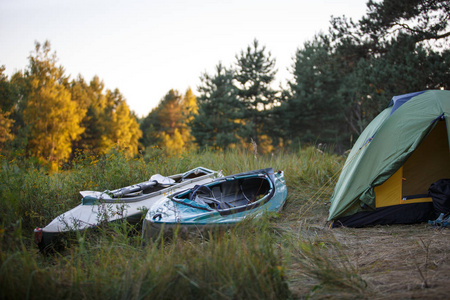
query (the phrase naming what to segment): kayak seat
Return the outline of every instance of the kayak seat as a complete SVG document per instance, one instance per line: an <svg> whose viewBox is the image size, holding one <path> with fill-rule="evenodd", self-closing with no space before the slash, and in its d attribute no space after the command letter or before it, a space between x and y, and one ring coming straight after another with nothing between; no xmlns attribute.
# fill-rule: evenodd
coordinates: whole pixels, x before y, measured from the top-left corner
<svg viewBox="0 0 450 300"><path fill-rule="evenodd" d="M270 189L270 185L269 183L266 179L260 178L250 178L243 180L240 184L240 188L243 195L248 202L248 203L256 201L263 196L267 194Z"/></svg>
<svg viewBox="0 0 450 300"><path fill-rule="evenodd" d="M197 202L198 203L205 204L214 209L220 209L220 205L222 204L220 200L220 187L218 186L214 186L210 187L206 186L200 186L196 185L193 189L193 190L189 195L189 199Z"/></svg>
<svg viewBox="0 0 450 300"><path fill-rule="evenodd" d="M225 182L220 184L212 186L206 187L200 187L194 188L194 192L192 194L194 195L197 202L206 204L212 208L217 210L234 208L241 205L245 205L247 202L239 190L239 186L233 182Z"/></svg>
<svg viewBox="0 0 450 300"><path fill-rule="evenodd" d="M197 195L196 198L196 202L202 203L202 202L210 206L211 208L216 209L226 209L235 207L235 205L233 205L227 202L223 201L221 201L213 197L209 197L203 194L204 195Z"/></svg>
<svg viewBox="0 0 450 300"><path fill-rule="evenodd" d="M221 205L221 209L225 209L230 208L246 205L248 202L243 194L237 181L227 181L229 182L224 182L218 186L217 186L220 190L220 197L215 198L220 199ZM219 193L216 191L217 195Z"/></svg>

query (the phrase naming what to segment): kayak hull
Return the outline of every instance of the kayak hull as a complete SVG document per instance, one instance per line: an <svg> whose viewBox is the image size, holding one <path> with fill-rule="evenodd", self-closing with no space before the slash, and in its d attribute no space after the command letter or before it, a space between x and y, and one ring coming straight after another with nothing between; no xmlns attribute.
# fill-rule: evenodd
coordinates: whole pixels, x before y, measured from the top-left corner
<svg viewBox="0 0 450 300"><path fill-rule="evenodd" d="M216 194L212 197L206 196L202 201L202 196L192 196L194 188L162 199L149 209L143 222L143 235L148 238L156 235L162 231L171 231L175 229L183 231L202 231L214 228L227 228L233 226L247 218L256 218L266 212L280 212L284 205L287 195L287 190L283 172L274 173L272 169L263 169L219 178L206 184L206 190L211 190L210 195ZM255 194L258 199L251 199Z"/></svg>

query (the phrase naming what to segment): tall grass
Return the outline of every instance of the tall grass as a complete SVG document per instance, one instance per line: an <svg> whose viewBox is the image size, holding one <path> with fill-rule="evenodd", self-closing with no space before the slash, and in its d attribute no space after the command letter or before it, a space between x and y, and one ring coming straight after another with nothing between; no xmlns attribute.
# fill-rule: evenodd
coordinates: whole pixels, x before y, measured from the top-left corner
<svg viewBox="0 0 450 300"><path fill-rule="evenodd" d="M362 299L366 298L366 294L367 284L359 274L357 269L347 254L345 249L334 239L332 235L317 237L292 238L292 236L285 236L285 242L291 245L285 248L290 250L290 263L296 265L296 268L290 269L290 276L295 277L302 282L301 290L313 298L330 298L353 299Z"/></svg>
<svg viewBox="0 0 450 300"><path fill-rule="evenodd" d="M48 174L44 170L16 161L1 161L0 182L0 299L195 299L283 299L315 295L318 285L324 294L328 291L335 291L337 285L344 286L342 294L363 295L365 286L359 283L357 273L345 259L336 264L332 254L324 252L322 247L298 232L304 229L298 227L305 219L322 220L326 218L326 209L322 205L330 195L329 183L342 165L343 159L335 155L323 153L312 147L293 153L279 153L267 156L260 156L243 149L220 152L185 153L180 156L168 156L160 149L152 149L139 159L128 159L117 150L100 157L79 154L70 167L58 173ZM221 170L226 175L256 169L269 167L284 171L288 188L288 200L284 211L277 215L269 215L257 220L250 220L231 229L187 237L176 236L168 237L161 236L154 240L142 240L140 226L123 223L106 224L99 228L75 234L69 238L66 248L50 255L42 255L32 241L32 233L35 226L44 226L58 215L79 204L78 191L112 189L146 180L155 173L166 175L183 172L198 166ZM334 284L324 275L330 272L350 274L342 279L348 285ZM305 217L301 212L309 201L311 207ZM299 280L304 283L311 282L315 284L300 284L306 287L298 294Z"/></svg>

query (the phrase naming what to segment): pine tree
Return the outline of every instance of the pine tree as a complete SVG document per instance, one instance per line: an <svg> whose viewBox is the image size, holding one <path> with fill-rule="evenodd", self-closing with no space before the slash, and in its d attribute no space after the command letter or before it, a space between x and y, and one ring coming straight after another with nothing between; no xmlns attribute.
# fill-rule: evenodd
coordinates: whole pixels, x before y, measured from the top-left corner
<svg viewBox="0 0 450 300"><path fill-rule="evenodd" d="M8 100L2 103L8 103L8 107L4 111L10 112L9 118L14 121L14 126L10 129L15 138L8 143L8 148L18 154L20 153L24 155L28 144L28 140L30 136L31 129L29 125L27 125L24 119L24 111L27 105L28 99L31 92L30 78L24 75L22 71L18 71L12 75L8 83L9 86L7 96Z"/></svg>
<svg viewBox="0 0 450 300"><path fill-rule="evenodd" d="M333 54L333 49L329 39L325 36L316 36L313 41L305 43L303 48L297 51L295 63L293 72L294 76L294 81L290 83L291 93L288 100L283 106L283 110L285 114L284 125L288 134L287 138L295 143L299 142L312 144L325 143L337 144L341 142L343 132L347 132L344 118L345 106L336 96L338 90L343 79L342 76L338 76L341 69L339 60L337 60Z"/></svg>
<svg viewBox="0 0 450 300"><path fill-rule="evenodd" d="M449 22L450 10L450 1L446 0L411 0L407 1L399 0L391 0L377 1L369 0L367 4L368 12L359 22L358 28L362 34L368 34L373 41L380 45L390 41L393 35L404 34L410 37L415 43L419 43L423 41L429 41L433 43L439 40L450 38Z"/></svg>
<svg viewBox="0 0 450 300"><path fill-rule="evenodd" d="M4 111L4 112L11 111L14 105L13 99L11 97L11 85L7 77L4 73L5 72L5 68L4 66L0 66L0 109Z"/></svg>
<svg viewBox="0 0 450 300"><path fill-rule="evenodd" d="M298 50L294 62L294 81L290 83L287 103L283 104L282 111L286 114L285 123L288 138L310 143L331 143L339 147L338 151L348 149L353 135L359 135L366 126L388 103L393 96L420 90L448 88L450 84L448 73L450 58L450 52L447 45L450 37L448 16L450 11L449 1L417 0L410 1L392 0L368 1L368 13L358 23L343 17L333 18L329 34L321 34Z"/></svg>
<svg viewBox="0 0 450 300"><path fill-rule="evenodd" d="M243 103L239 102L237 95L237 90L233 84L233 71L225 68L219 63L216 67L216 73L212 76L206 73L202 75L201 80L202 84L199 88L200 92L198 99L198 113L191 122L192 134L194 136L195 142L200 148L226 149L235 146L239 141L238 135L241 125L244 109Z"/></svg>
<svg viewBox="0 0 450 300"><path fill-rule="evenodd" d="M158 107L153 108L149 114L141 120L140 124L140 128L142 132L142 136L140 142L144 147L144 148L156 146L161 144L161 138L159 134L160 127L158 120Z"/></svg>
<svg viewBox="0 0 450 300"><path fill-rule="evenodd" d="M334 18L331 23L330 34L334 47L335 56L341 61L348 62L345 76L336 75L345 78L336 94L343 100L349 102L345 117L352 132L357 134L386 106L388 101L392 96L426 89L448 89L450 85L448 73L450 52L448 46L448 41L450 37L449 25L450 1L418 0L407 1L395 0L386 0L382 1L368 1L367 6L368 10L367 15L356 23L343 17Z"/></svg>
<svg viewBox="0 0 450 300"><path fill-rule="evenodd" d="M261 138L267 140L267 133L269 129L269 116L274 107L277 103L276 91L272 89L271 85L275 79L276 70L275 69L275 59L271 59L271 52L266 53L266 49L263 45L260 49L259 42L255 39L252 45L247 47L246 51L241 51L240 55L236 56L237 61L236 65L237 69L234 77L238 91L238 98L245 106L245 123L248 129L252 134L244 136L249 143L251 138L258 144Z"/></svg>

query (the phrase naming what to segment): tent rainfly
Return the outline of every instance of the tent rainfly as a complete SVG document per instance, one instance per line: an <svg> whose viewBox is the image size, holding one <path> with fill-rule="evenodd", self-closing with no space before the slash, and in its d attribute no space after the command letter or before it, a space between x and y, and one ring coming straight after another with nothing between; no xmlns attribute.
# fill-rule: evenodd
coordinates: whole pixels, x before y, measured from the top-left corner
<svg viewBox="0 0 450 300"><path fill-rule="evenodd" d="M432 199L428 194L428 190L432 183L445 178L450 178L450 156L449 149L450 123L450 91L438 90L428 90L393 97L387 108L374 119L361 134L351 151L341 173L330 201L329 221L333 221L332 226L362 227L367 225L386 224L403 224L423 222L435 217Z"/></svg>

